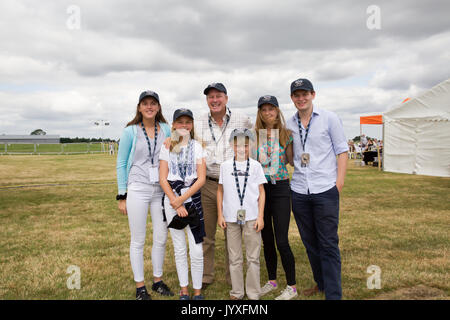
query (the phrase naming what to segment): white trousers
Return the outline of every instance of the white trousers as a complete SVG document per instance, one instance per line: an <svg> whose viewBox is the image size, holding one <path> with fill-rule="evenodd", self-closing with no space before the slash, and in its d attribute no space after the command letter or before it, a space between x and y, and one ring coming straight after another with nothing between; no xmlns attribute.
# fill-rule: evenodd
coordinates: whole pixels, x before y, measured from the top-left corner
<svg viewBox="0 0 450 320"><path fill-rule="evenodd" d="M163 268L166 242L168 233L167 228L167 223L163 221L162 208L162 201L163 191L159 185L149 185L138 183L132 183L128 188L126 202L131 239L130 244L130 258L135 282L144 282L144 247L146 235L146 225L149 206L151 215L153 234L153 243L151 255L154 277L161 277L163 274Z"/></svg>
<svg viewBox="0 0 450 320"><path fill-rule="evenodd" d="M187 252L186 235L185 230L187 230L189 245L189 251L191 263L191 272L193 287L195 289L202 289L203 267L203 248L202 243L195 244L195 240L189 225L182 230L180 230L169 228L170 231L174 249L176 266L180 287L185 287L189 285L188 266ZM172 221L173 217L177 215L176 211L171 206L168 197L165 197L165 211L168 224Z"/></svg>

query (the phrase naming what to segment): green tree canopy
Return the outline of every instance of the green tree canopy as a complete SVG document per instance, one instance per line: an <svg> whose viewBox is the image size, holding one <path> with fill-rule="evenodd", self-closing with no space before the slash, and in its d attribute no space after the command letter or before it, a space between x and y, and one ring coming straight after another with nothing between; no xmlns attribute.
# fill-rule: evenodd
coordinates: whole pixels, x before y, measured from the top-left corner
<svg viewBox="0 0 450 320"><path fill-rule="evenodd" d="M46 132L41 129L37 129L32 132L31 131L31 135L46 135Z"/></svg>

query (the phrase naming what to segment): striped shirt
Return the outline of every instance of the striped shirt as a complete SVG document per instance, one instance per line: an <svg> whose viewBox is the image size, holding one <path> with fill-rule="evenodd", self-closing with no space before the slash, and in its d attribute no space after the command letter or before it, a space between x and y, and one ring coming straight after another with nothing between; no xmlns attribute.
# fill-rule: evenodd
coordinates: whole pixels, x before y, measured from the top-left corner
<svg viewBox="0 0 450 320"><path fill-rule="evenodd" d="M241 113L236 111L231 111L228 107L223 119L222 127L218 125L209 112L203 114L200 118L195 120L195 133L198 139L205 143L207 176L218 179L220 174L220 164L229 159L233 158L233 149L229 142L230 133L235 129L251 129L253 125L250 117ZM211 133L211 128L215 137L215 142Z"/></svg>

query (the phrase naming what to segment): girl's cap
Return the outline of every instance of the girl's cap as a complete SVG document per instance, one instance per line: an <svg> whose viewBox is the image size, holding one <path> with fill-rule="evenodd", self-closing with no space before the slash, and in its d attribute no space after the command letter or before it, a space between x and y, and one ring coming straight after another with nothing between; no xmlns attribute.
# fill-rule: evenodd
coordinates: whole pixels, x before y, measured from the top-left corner
<svg viewBox="0 0 450 320"><path fill-rule="evenodd" d="M139 103L137 104L140 104L143 99L147 97L152 97L156 99L158 103L160 103L158 94L156 92L149 90L148 90L141 93L139 99Z"/></svg>
<svg viewBox="0 0 450 320"><path fill-rule="evenodd" d="M276 107L279 107L278 102L276 97L271 95L267 95L260 97L258 101L258 108L259 108L264 104L270 104Z"/></svg>
<svg viewBox="0 0 450 320"><path fill-rule="evenodd" d="M173 121L175 121L182 116L187 116L194 120L193 114L191 110L184 108L180 108L175 111L173 117Z"/></svg>

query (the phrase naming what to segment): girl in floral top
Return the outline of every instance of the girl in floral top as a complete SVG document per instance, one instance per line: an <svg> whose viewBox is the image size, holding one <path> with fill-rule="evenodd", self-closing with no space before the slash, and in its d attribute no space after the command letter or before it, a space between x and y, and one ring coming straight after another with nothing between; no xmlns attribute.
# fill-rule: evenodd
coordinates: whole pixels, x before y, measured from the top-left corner
<svg viewBox="0 0 450 320"><path fill-rule="evenodd" d="M293 165L292 135L290 131L286 129L284 118L279 108L278 102L275 96L266 95L261 97L258 102L258 110L255 127L258 139L257 158L263 167L268 183L264 185L266 196L264 215L264 227L262 234L264 253L269 280L262 288L262 296L277 289L277 256L275 245L278 249L286 276L287 286L275 300L289 300L297 296L295 273L295 260L288 241L288 233L291 214L289 176L286 166L287 162Z"/></svg>

